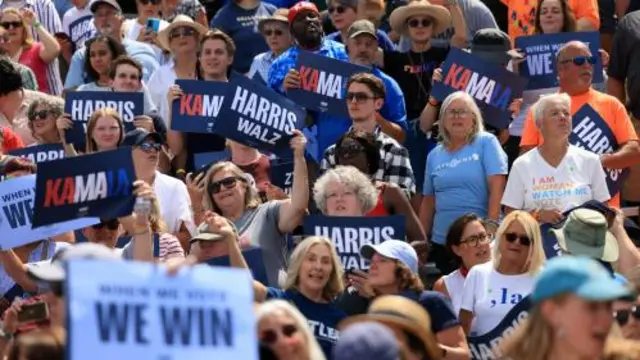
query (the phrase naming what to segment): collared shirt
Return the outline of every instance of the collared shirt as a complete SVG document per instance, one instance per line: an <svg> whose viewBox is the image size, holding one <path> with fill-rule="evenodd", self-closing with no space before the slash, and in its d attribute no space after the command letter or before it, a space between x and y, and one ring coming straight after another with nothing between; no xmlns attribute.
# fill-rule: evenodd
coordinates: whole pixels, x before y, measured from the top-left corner
<svg viewBox="0 0 640 360"><path fill-rule="evenodd" d="M63 32L60 17L52 1L50 0L24 0L20 2L9 2L5 0L0 0L0 10L11 7L27 8L33 10L38 20L45 29L51 34ZM59 60L55 59L47 65L47 80L50 94L57 95L61 94L62 90L62 85L58 61ZM31 31L35 41L40 41L36 29L32 26Z"/></svg>
<svg viewBox="0 0 640 360"><path fill-rule="evenodd" d="M175 63L172 61L163 65L158 68L149 79L147 85L152 101L155 105L157 107L158 113L168 124L169 118L169 108L167 99L167 95L170 87L173 86L177 77L175 70Z"/></svg>
<svg viewBox="0 0 640 360"><path fill-rule="evenodd" d="M373 178L375 180L396 184L412 194L416 191L414 176L410 161L409 154L406 148L401 145L395 140L382 132L378 126L374 132L376 138L376 142L380 150L380 166ZM335 144L327 148L324 153L321 165L322 172L337 165L335 156L336 150Z"/></svg>
<svg viewBox="0 0 640 360"><path fill-rule="evenodd" d="M4 114L0 113L0 126L10 127L21 139L25 146L28 146L36 142L28 125L29 121L27 112L30 104L37 99L46 97L50 95L39 92L24 89L24 98L17 115L12 119L7 119Z"/></svg>
<svg viewBox="0 0 640 360"><path fill-rule="evenodd" d="M268 80L269 70L276 58L274 52L269 51L256 55L254 58L247 76L248 77L255 80L260 80L266 84Z"/></svg>

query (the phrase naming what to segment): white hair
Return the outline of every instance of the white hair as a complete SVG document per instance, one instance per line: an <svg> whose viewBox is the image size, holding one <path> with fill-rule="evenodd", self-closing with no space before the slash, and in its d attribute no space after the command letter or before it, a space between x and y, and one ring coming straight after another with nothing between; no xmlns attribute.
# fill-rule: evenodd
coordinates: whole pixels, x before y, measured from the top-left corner
<svg viewBox="0 0 640 360"><path fill-rule="evenodd" d="M533 119L536 126L539 130L541 127L541 125L548 107L557 102L561 102L571 108L571 98L568 94L564 93L552 93L554 94L541 95L538 100L534 103L532 107Z"/></svg>
<svg viewBox="0 0 640 360"><path fill-rule="evenodd" d="M472 130L467 139L469 144L475 137L478 133L485 131L484 124L481 112L474 99L467 93L463 91L456 91L445 98L442 104L439 115L440 132L440 136L445 145L450 144L450 140L449 135L444 125L444 120L448 109L454 100L462 100L472 114L474 122Z"/></svg>
<svg viewBox="0 0 640 360"><path fill-rule="evenodd" d="M327 213L326 201L327 195L327 189L330 183L336 183L341 184L350 190L354 191L357 199L362 208L363 213L370 211L376 204L378 200L378 192L375 186L370 179L356 168L352 166L347 166L339 165L332 169L327 170L324 174L317 179L313 188L314 196L314 200L318 208L323 214Z"/></svg>
<svg viewBox="0 0 640 360"><path fill-rule="evenodd" d="M308 346L308 360L326 360L325 356L322 350L310 329L308 322L304 315L295 307L285 300L276 299L274 300L269 300L259 305L257 312L257 321L258 323L263 319L274 315L279 312L283 313L291 317L294 321L299 331L301 331L307 342Z"/></svg>

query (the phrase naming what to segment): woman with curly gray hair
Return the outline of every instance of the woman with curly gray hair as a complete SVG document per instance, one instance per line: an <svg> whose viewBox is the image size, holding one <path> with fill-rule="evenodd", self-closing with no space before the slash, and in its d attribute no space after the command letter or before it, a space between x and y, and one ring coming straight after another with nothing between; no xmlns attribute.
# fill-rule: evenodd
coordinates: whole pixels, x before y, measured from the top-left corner
<svg viewBox="0 0 640 360"><path fill-rule="evenodd" d="M363 216L375 206L378 200L378 192L375 186L370 179L356 168L352 166L338 166L325 172L322 176L318 178L314 185L314 200L319 210L326 216Z"/></svg>
<svg viewBox="0 0 640 360"><path fill-rule="evenodd" d="M63 115L64 105L64 101L60 98L52 96L42 96L34 100L29 107L27 113L29 121L28 126L31 131L33 137L37 140L36 144L57 144L62 142L56 124L56 119Z"/></svg>

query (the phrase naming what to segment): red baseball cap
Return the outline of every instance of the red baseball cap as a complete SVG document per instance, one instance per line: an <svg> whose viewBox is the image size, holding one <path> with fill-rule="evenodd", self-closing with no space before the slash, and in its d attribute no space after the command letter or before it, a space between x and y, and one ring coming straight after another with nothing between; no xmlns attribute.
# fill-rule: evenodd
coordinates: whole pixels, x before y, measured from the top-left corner
<svg viewBox="0 0 640 360"><path fill-rule="evenodd" d="M288 19L290 26L291 26L294 20L297 16L300 13L304 11L309 11L314 12L319 15L319 11L315 4L310 2L303 1L297 3L292 7L290 9L288 13Z"/></svg>

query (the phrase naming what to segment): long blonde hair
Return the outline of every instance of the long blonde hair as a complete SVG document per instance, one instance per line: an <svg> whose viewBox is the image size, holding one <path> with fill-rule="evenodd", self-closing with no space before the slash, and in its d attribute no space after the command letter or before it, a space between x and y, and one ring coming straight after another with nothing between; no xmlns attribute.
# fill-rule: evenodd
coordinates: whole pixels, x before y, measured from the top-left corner
<svg viewBox="0 0 640 360"><path fill-rule="evenodd" d="M203 198L203 205L205 209L213 211L219 214L224 215L221 210L213 200L213 196L208 191L214 175L221 171L229 171L235 176L246 179L247 181L242 183L246 191L244 204L246 209L252 209L258 207L261 203L260 197L257 191L254 187L250 186L247 178L244 171L230 161L223 161L215 164L208 170L205 176L205 190L206 194Z"/></svg>
<svg viewBox="0 0 640 360"><path fill-rule="evenodd" d="M323 290L322 295L325 300L330 300L343 291L344 287L342 279L342 264L337 254L336 248L329 238L318 236L311 236L299 243L295 248L290 258L290 263L287 270L287 277L283 289L298 289L299 283L301 265L308 251L314 246L320 244L328 247L331 254L332 270L328 281Z"/></svg>
<svg viewBox="0 0 640 360"><path fill-rule="evenodd" d="M17 9L13 8L7 8L2 11L2 16L0 16L0 19L4 17L5 14L9 14L14 15L19 18L22 23L23 39L21 46L27 50L34 42L33 34L31 32L30 26L28 26L23 17Z"/></svg>
<svg viewBox="0 0 640 360"><path fill-rule="evenodd" d="M518 221L524 228L527 236L531 239L532 243L529 247L529 252L527 262L527 274L532 275L536 274L541 269L546 260L539 223L527 212L519 210L515 210L505 217L498 229L496 233L496 238L498 243L493 246L492 255L494 267L496 270L500 264L501 259L500 246L500 242L505 241L503 236L506 231L514 221Z"/></svg>

